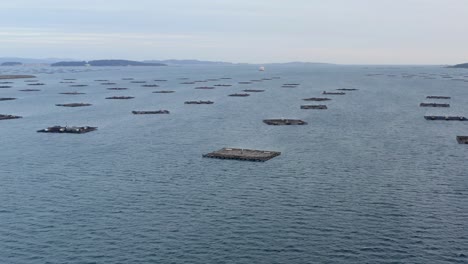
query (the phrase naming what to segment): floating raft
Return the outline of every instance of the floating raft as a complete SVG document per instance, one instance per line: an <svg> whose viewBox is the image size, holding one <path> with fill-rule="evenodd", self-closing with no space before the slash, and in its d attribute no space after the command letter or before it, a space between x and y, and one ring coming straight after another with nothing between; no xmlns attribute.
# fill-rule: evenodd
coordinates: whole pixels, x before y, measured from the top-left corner
<svg viewBox="0 0 468 264"><path fill-rule="evenodd" d="M42 91L40 89L22 89L18 91L27 92Z"/></svg>
<svg viewBox="0 0 468 264"><path fill-rule="evenodd" d="M159 85L153 84L146 84L142 85L142 87L159 87Z"/></svg>
<svg viewBox="0 0 468 264"><path fill-rule="evenodd" d="M421 102L420 107L450 107L450 104L446 104L432 103L422 103Z"/></svg>
<svg viewBox="0 0 468 264"><path fill-rule="evenodd" d="M245 92L263 92L266 90L261 90L251 89L242 90Z"/></svg>
<svg viewBox="0 0 468 264"><path fill-rule="evenodd" d="M85 87L89 85L84 84L77 84L75 85L69 85L69 87Z"/></svg>
<svg viewBox="0 0 468 264"><path fill-rule="evenodd" d="M84 94L86 93L78 92L63 92L58 94L71 95L77 95Z"/></svg>
<svg viewBox="0 0 468 264"><path fill-rule="evenodd" d="M204 158L228 159L236 160L249 161L260 162L264 162L280 155L282 152L255 150L247 149L227 148L223 148L223 149L203 155Z"/></svg>
<svg viewBox="0 0 468 264"><path fill-rule="evenodd" d="M63 80L69 81L73 81L77 79L71 78L64 78Z"/></svg>
<svg viewBox="0 0 468 264"><path fill-rule="evenodd" d="M162 90L164 91L154 91L151 93L174 93L174 91L166 90Z"/></svg>
<svg viewBox="0 0 468 264"><path fill-rule="evenodd" d="M328 101L332 99L328 98L323 98L311 97L313 98L308 98L302 99L305 101Z"/></svg>
<svg viewBox="0 0 468 264"><path fill-rule="evenodd" d="M425 98L430 99L451 99L451 97L447 96L428 96Z"/></svg>
<svg viewBox="0 0 468 264"><path fill-rule="evenodd" d="M19 116L11 115L6 115L0 114L0 120L4 120L15 119L19 119L23 117Z"/></svg>
<svg viewBox="0 0 468 264"><path fill-rule="evenodd" d="M129 88L107 88L107 90L126 90Z"/></svg>
<svg viewBox="0 0 468 264"><path fill-rule="evenodd" d="M423 117L427 120L438 120L455 121L468 121L468 119L466 117L460 116L425 116Z"/></svg>
<svg viewBox="0 0 468 264"><path fill-rule="evenodd" d="M238 84L250 84L253 82L249 82L248 81L244 82L238 82Z"/></svg>
<svg viewBox="0 0 468 264"><path fill-rule="evenodd" d="M266 119L262 121L268 125L305 125L308 123L306 122L301 120L291 119Z"/></svg>
<svg viewBox="0 0 468 264"><path fill-rule="evenodd" d="M114 99L121 100L132 99L136 97L128 96L113 96L111 97L107 97L104 99Z"/></svg>
<svg viewBox="0 0 468 264"><path fill-rule="evenodd" d="M106 83L101 83L101 85L116 85L116 83L112 82L104 82Z"/></svg>
<svg viewBox="0 0 468 264"><path fill-rule="evenodd" d="M56 104L56 106L69 107L81 107L90 106L93 104L85 103L70 103L66 104Z"/></svg>
<svg viewBox="0 0 468 264"><path fill-rule="evenodd" d="M328 109L326 105L303 105L299 108L304 109L314 109L323 110Z"/></svg>
<svg viewBox="0 0 468 264"><path fill-rule="evenodd" d="M7 79L15 79L32 78L36 78L36 76L32 75L0 75L0 80Z"/></svg>
<svg viewBox="0 0 468 264"><path fill-rule="evenodd" d="M0 86L0 88L4 89L7 88L12 88L12 86L7 86L4 85Z"/></svg>
<svg viewBox="0 0 468 264"><path fill-rule="evenodd" d="M109 80L105 79L98 79L93 81L100 82L109 82Z"/></svg>
<svg viewBox="0 0 468 264"><path fill-rule="evenodd" d="M468 136L457 136L456 138L458 143L461 144L468 144Z"/></svg>
<svg viewBox="0 0 468 264"><path fill-rule="evenodd" d="M210 101L188 101L184 102L184 104L214 104L214 102Z"/></svg>
<svg viewBox="0 0 468 264"><path fill-rule="evenodd" d="M64 133L81 134L86 133L97 130L97 127L91 127L87 126L81 127L74 127L76 126L71 127L65 126L66 127L58 126L52 126L54 127L49 127L45 129L39 130L36 132L45 133Z"/></svg>
<svg viewBox="0 0 468 264"><path fill-rule="evenodd" d="M26 85L35 86L41 86L46 84L43 83L30 83Z"/></svg>
<svg viewBox="0 0 468 264"><path fill-rule="evenodd" d="M146 83L146 81L131 81L131 83L136 83L141 84L142 83Z"/></svg>
<svg viewBox="0 0 468 264"><path fill-rule="evenodd" d="M134 80L134 78L122 78L122 80Z"/></svg>
<svg viewBox="0 0 468 264"><path fill-rule="evenodd" d="M157 79L153 81L157 82L165 82L168 80L162 79Z"/></svg>
<svg viewBox="0 0 468 264"><path fill-rule="evenodd" d="M212 89L216 89L213 87L204 86L202 87L197 87L193 89L205 89L203 90Z"/></svg>
<svg viewBox="0 0 468 264"><path fill-rule="evenodd" d="M344 91L356 91L359 89L351 88L339 88L341 89L337 89L335 90Z"/></svg>
<svg viewBox="0 0 468 264"><path fill-rule="evenodd" d="M171 113L167 110L160 110L156 111L132 111L132 113L136 115L151 114L167 114Z"/></svg>
<svg viewBox="0 0 468 264"><path fill-rule="evenodd" d="M233 85L227 84L217 84L213 86L220 87L230 87Z"/></svg>
<svg viewBox="0 0 468 264"><path fill-rule="evenodd" d="M7 81L3 81L1 82L0 83L1 84L11 84L15 82Z"/></svg>
<svg viewBox="0 0 468 264"><path fill-rule="evenodd" d="M18 98L0 98L0 101L7 101L11 100L15 100Z"/></svg>
<svg viewBox="0 0 468 264"><path fill-rule="evenodd" d="M331 92L323 91L322 94L331 95L344 95L347 93L341 92Z"/></svg>
<svg viewBox="0 0 468 264"><path fill-rule="evenodd" d="M228 96L235 97L247 97L251 95L247 93L234 93L236 94L231 94Z"/></svg>

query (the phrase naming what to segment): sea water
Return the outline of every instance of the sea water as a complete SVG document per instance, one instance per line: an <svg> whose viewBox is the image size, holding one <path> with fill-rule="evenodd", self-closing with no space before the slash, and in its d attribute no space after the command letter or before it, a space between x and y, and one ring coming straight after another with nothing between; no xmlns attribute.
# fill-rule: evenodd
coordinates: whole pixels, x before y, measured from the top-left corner
<svg viewBox="0 0 468 264"><path fill-rule="evenodd" d="M0 101L0 114L21 115L22 119L0 121L0 263L347 263L468 263L468 172L466 168L468 147L456 143L456 135L468 135L468 122L426 121L424 115L468 115L468 82L442 78L441 73L468 80L468 71L437 67L403 66L399 67L310 65L274 65L259 73L257 66L243 65L199 66L74 68L24 67L2 68L0 74L35 74L45 86L28 86L24 80L14 80L13 88L0 90L0 97L17 97L16 101ZM202 155L224 147L280 151L282 155L264 163L206 159ZM328 110L301 110L300 105L315 104L301 99L321 96L322 91L334 91L340 88L358 88L341 96L329 94ZM52 125L96 126L99 130L86 134L43 134L35 131ZM426 95L451 95L450 108L421 108L418 103L427 102ZM269 118L295 118L309 122L304 126L268 126L261 121ZM132 110L162 110L170 110L170 115L131 115ZM253 93L248 97L228 97L244 89L264 89L264 93ZM89 102L91 107L65 108L54 104ZM151 89L121 78L130 78L161 86ZM212 100L214 105L184 105L189 100ZM222 77L233 78L190 85L180 83ZM233 84L211 90L198 90L193 88L215 84ZM75 84L86 84L86 87L72 87L60 81L69 78L76 79ZM272 77L282 78L243 85L239 82ZM130 100L105 100L106 96L135 96ZM299 83L298 88L280 88L284 83ZM85 95L63 95L59 92L82 91ZM172 94L155 94L155 90L174 90ZM100 78L118 84L101 86ZM39 88L40 92L20 92L25 88ZM110 91L109 87L130 88L122 91ZM164 78L167 82L153 82Z"/></svg>

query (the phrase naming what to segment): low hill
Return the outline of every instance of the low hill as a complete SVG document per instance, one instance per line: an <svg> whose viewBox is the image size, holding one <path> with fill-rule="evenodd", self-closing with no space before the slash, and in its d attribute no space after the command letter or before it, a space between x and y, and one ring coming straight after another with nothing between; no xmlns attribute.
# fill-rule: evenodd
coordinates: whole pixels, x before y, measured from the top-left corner
<svg viewBox="0 0 468 264"><path fill-rule="evenodd" d="M468 63L462 63L464 64L459 64L452 66L448 67L451 68L468 68Z"/></svg>
<svg viewBox="0 0 468 264"><path fill-rule="evenodd" d="M4 62L0 64L0 66L20 66L24 64L20 62L19 62Z"/></svg>
<svg viewBox="0 0 468 264"><path fill-rule="evenodd" d="M65 67L70 66L74 67L85 66L95 66L99 67L104 66L166 66L166 64L158 63L152 63L135 61L125 60L94 60L90 61L64 61L51 64L51 66L58 67Z"/></svg>

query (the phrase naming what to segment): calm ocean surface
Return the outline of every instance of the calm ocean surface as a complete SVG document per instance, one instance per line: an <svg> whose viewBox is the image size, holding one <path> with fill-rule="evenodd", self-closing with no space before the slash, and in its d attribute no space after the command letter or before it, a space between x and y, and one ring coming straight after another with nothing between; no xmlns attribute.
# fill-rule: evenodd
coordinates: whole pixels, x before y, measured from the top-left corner
<svg viewBox="0 0 468 264"><path fill-rule="evenodd" d="M289 66L269 66L265 72L259 72L255 66L228 66L139 67L117 68L0 68L0 74L35 74L45 86L28 86L24 80L15 80L12 88L0 89L0 97L18 97L16 101L0 101L0 114L22 115L23 119L0 121L0 263L22 264L43 263L300 263L468 263L468 194L467 145L458 145L455 136L468 134L468 122L427 121L422 117L427 114L468 115L468 70L433 67ZM282 155L264 163L206 159L201 155L225 147L233 147L280 151ZM328 110L300 110L300 105L315 103L300 100L309 97L320 97L323 90L332 91L339 88L358 88L342 96L329 95ZM35 133L40 129L54 125L98 126L98 131L80 135ZM421 108L418 103L427 102L426 95L451 95L450 108ZM267 118L298 118L308 122L307 126L267 126L261 121ZM154 84L154 79L168 79L158 88L148 88L121 78L132 78ZM170 115L132 115L131 110L160 110L170 110ZM267 90L244 98L226 96L249 88ZM79 102L92 103L90 107L66 108L54 104ZM222 77L233 79L188 85L179 83ZM213 100L214 105L183 105L186 100ZM234 85L210 90L195 90L196 86L210 86L220 83ZM275 76L282 78L244 85L238 82ZM87 87L72 87L60 81L70 77ZM104 100L113 95L136 96L131 100ZM283 83L301 83L298 88L280 88ZM101 85L96 79L105 79L118 84L111 86ZM175 90L173 94L154 94L154 90ZM62 95L58 92L79 91L85 95ZM108 87L126 87L125 91L109 91ZM40 92L20 92L26 88L38 88ZM457 80L442 78L440 74L449 74ZM402 74L416 75L409 79Z"/></svg>

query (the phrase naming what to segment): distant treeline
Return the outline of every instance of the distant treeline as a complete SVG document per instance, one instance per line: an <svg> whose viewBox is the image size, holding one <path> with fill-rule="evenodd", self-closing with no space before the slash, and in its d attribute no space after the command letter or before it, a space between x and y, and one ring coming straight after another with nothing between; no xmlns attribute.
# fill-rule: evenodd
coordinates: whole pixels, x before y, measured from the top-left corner
<svg viewBox="0 0 468 264"><path fill-rule="evenodd" d="M95 60L91 61L64 61L51 64L51 66L59 67L70 66L74 67L85 66L166 66L166 64L160 63L151 63L135 61L125 60Z"/></svg>

